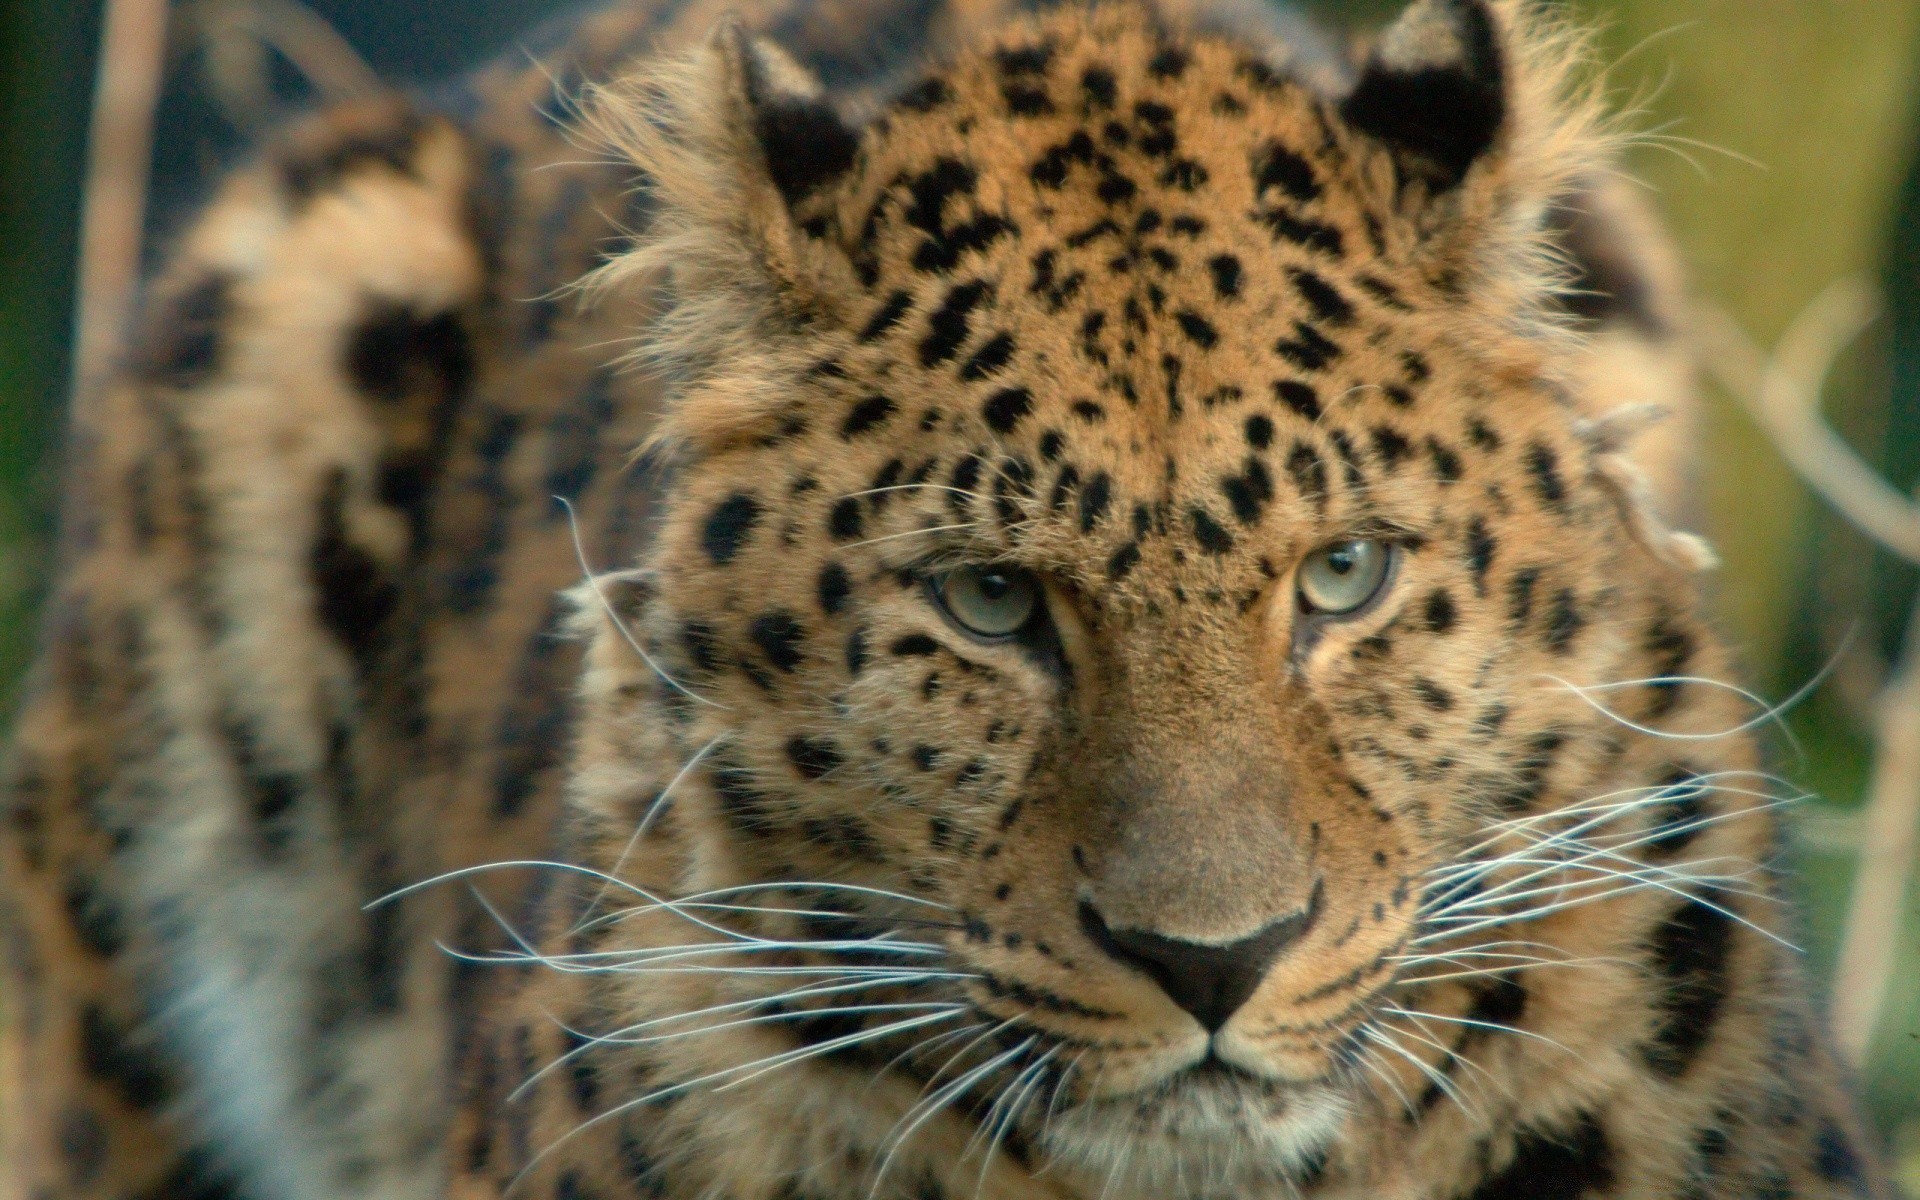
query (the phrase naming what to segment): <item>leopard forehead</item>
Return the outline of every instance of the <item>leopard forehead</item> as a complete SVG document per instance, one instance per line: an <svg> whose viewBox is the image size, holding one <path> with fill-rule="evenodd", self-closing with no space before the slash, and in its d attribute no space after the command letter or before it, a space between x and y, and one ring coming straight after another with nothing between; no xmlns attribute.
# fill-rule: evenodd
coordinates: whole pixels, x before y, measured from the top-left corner
<svg viewBox="0 0 1920 1200"><path fill-rule="evenodd" d="M1469 442L1485 441L1483 414L1497 389L1509 423L1554 407L1527 366L1478 352L1507 321L1471 288L1470 259L1437 246L1415 224L1379 148L1344 127L1336 103L1234 40L1174 34L1137 9L1070 10L1021 28L912 86L868 129L847 173L795 203L796 227L851 268L762 447L817 468L804 479L833 490L942 489L966 517L964 495L978 495L1003 528L1024 525L1023 553L1116 585L1154 554L1234 566L1243 590L1305 542L1370 519L1418 530L1430 521L1433 488L1457 481ZM838 542L864 530L855 504L828 521Z"/></svg>

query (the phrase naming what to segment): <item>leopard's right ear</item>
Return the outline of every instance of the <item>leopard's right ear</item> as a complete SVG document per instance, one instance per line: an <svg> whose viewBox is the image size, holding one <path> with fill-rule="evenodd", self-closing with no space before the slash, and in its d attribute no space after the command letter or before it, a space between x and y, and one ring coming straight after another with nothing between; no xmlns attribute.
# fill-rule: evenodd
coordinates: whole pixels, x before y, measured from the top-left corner
<svg viewBox="0 0 1920 1200"><path fill-rule="evenodd" d="M690 54L650 67L644 75L599 89L583 105L589 133L635 166L653 205L649 223L632 248L601 269L592 284L600 292L640 277L665 286L670 312L648 324L637 357L666 365L679 387L666 436L707 445L753 434L774 415L808 336L842 322L842 299L858 291L847 255L804 216L809 201L847 173L855 163L859 140L812 76L770 40L754 37L730 17Z"/></svg>

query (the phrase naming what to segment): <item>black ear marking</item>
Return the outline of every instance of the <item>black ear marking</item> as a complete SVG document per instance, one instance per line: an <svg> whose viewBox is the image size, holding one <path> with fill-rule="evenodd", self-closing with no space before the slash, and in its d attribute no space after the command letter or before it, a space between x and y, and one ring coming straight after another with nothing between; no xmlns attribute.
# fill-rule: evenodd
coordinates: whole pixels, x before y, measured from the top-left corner
<svg viewBox="0 0 1920 1200"><path fill-rule="evenodd" d="M752 38L736 23L730 22L720 32L722 46L733 63L752 119L752 130L764 155L769 176L789 206L851 169L859 139L825 97L813 77L770 41Z"/></svg>
<svg viewBox="0 0 1920 1200"><path fill-rule="evenodd" d="M1507 118L1506 65L1496 22L1484 0L1418 0L1380 37L1357 82L1340 107L1347 124L1388 144L1405 169L1424 180L1437 192L1457 187L1473 164L1493 147Z"/></svg>

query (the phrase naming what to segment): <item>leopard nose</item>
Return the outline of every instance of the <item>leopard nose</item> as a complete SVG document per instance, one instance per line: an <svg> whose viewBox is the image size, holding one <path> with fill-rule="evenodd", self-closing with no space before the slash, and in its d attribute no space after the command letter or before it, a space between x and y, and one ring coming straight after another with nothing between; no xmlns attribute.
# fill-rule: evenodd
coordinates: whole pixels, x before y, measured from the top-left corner
<svg viewBox="0 0 1920 1200"><path fill-rule="evenodd" d="M1084 899L1078 908L1082 929L1092 941L1113 958L1152 977L1175 1003L1195 1017L1209 1033L1218 1031L1253 994L1277 957L1311 930L1321 909L1322 887L1317 883L1305 909L1276 919L1249 936L1224 944L1211 944L1170 937L1147 930L1110 928L1097 909Z"/></svg>

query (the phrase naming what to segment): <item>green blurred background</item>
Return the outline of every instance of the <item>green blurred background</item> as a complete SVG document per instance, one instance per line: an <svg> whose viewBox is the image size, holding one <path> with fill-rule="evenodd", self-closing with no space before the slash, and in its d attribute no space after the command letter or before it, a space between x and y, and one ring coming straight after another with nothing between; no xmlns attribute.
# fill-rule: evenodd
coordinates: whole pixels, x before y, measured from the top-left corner
<svg viewBox="0 0 1920 1200"><path fill-rule="evenodd" d="M1881 279L1889 314L1841 365L1828 396L1827 417L1902 489L1920 478L1920 0L1565 0L1579 17L1599 22L1616 92L1646 109L1639 123L1692 142L1639 150L1634 163L1674 225L1702 297L1723 307L1765 345L1830 281L1862 271ZM1781 769L1824 797L1798 813L1809 970L1817 980L1830 974L1857 841L1857 811L1870 760L1868 721L1878 672L1896 652L1915 588L1914 573L1879 553L1808 495L1730 399L1710 397L1702 469L1706 531L1724 557L1717 595L1725 631L1743 652L1751 679L1776 698L1790 694L1846 646L1840 668L1790 719L1803 751L1775 747ZM32 613L46 580L62 410L68 374L80 184L101 6L98 0L0 0L0 704L6 704L32 644ZM312 5L387 77L431 80L507 48L567 0L322 0ZM1898 1153L1908 1190L1920 1196L1920 896L1908 895L1899 974L1872 1049L1865 1078L1874 1115ZM193 53L174 51L160 108L149 246L162 239L243 139L209 101ZM1313 0L1338 22L1373 23L1398 6L1395 0Z"/></svg>

